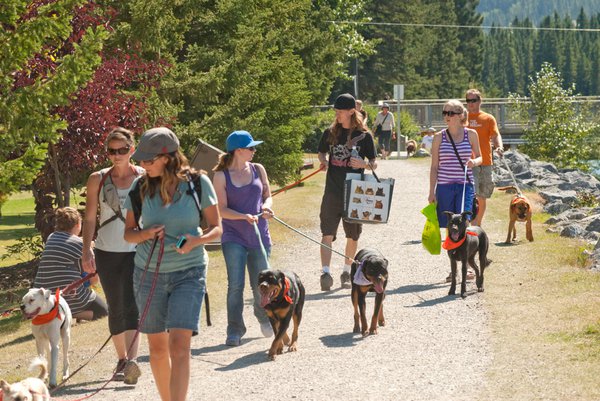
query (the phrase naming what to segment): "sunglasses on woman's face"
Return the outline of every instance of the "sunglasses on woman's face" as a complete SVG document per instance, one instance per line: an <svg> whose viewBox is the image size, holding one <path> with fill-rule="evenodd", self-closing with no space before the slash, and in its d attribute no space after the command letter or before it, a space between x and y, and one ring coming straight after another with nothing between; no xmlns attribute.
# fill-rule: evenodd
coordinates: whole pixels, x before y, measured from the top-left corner
<svg viewBox="0 0 600 401"><path fill-rule="evenodd" d="M246 149L253 152L257 150L256 149L255 147L246 147L248 148L244 148Z"/></svg>
<svg viewBox="0 0 600 401"><path fill-rule="evenodd" d="M119 154L120 155L124 155L128 154L131 148L132 147L126 146L125 147L115 148L107 148L107 151L109 155L115 155Z"/></svg>
<svg viewBox="0 0 600 401"><path fill-rule="evenodd" d="M464 114L462 112L448 111L444 110L443 112L442 110L442 115L452 117L456 115L460 115Z"/></svg>
<svg viewBox="0 0 600 401"><path fill-rule="evenodd" d="M152 159L146 160L140 160L139 163L142 164L142 163L148 165L153 165L156 160L158 160L159 157L161 157L161 155L158 155Z"/></svg>
<svg viewBox="0 0 600 401"><path fill-rule="evenodd" d="M466 101L468 103L476 103L480 100L476 98L467 98Z"/></svg>

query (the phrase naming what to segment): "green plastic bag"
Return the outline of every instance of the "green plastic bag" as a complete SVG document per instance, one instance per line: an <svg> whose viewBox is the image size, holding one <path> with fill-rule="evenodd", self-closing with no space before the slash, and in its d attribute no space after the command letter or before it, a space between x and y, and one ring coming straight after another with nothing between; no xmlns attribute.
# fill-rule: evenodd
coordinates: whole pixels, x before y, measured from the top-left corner
<svg viewBox="0 0 600 401"><path fill-rule="evenodd" d="M431 203L421 210L421 212L427 219L422 234L422 245L431 255L439 255L441 251L441 237L438 219L436 209L436 203Z"/></svg>

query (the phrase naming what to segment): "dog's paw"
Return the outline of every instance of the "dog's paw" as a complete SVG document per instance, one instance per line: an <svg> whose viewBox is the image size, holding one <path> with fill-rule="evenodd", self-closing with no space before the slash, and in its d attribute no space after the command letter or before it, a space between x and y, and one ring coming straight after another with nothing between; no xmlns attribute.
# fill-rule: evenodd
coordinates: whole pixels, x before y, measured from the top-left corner
<svg viewBox="0 0 600 401"><path fill-rule="evenodd" d="M275 360L275 354L272 354L270 351L267 357L268 360L273 361Z"/></svg>
<svg viewBox="0 0 600 401"><path fill-rule="evenodd" d="M378 323L380 327L385 327L386 322L384 321L386 320L380 320Z"/></svg>
<svg viewBox="0 0 600 401"><path fill-rule="evenodd" d="M484 288L483 287L479 287L477 291L480 292L484 292Z"/></svg>
<svg viewBox="0 0 600 401"><path fill-rule="evenodd" d="M377 335L378 333L378 332L377 328L371 328L369 331L369 335Z"/></svg>
<svg viewBox="0 0 600 401"><path fill-rule="evenodd" d="M288 352L296 352L297 350L297 345L298 344L294 343L290 345L288 349Z"/></svg>
<svg viewBox="0 0 600 401"><path fill-rule="evenodd" d="M366 330L362 332L363 339L364 337L368 337L370 333L368 333L370 332Z"/></svg>
<svg viewBox="0 0 600 401"><path fill-rule="evenodd" d="M360 327L358 326L354 326L353 330L353 334L354 333L356 334L361 333Z"/></svg>
<svg viewBox="0 0 600 401"><path fill-rule="evenodd" d="M456 291L455 289L450 289L448 293L448 295L455 295Z"/></svg>

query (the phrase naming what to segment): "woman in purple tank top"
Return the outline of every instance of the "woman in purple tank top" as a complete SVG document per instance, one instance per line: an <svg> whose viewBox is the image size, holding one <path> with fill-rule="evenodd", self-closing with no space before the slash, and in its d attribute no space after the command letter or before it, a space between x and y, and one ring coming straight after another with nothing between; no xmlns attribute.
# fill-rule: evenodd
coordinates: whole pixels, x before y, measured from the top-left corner
<svg viewBox="0 0 600 401"><path fill-rule="evenodd" d="M258 288L258 272L269 268L268 262L271 246L271 241L267 221L273 214L271 192L266 171L261 164L251 162L256 148L263 141L255 141L247 131L235 131L229 135L226 142L227 153L223 154L214 170L213 182L218 199L218 203L222 218L223 232L221 242L228 275L227 309L228 319L226 345L233 346L240 345L241 339L246 332L246 327L243 318L245 271L247 266L250 282L254 298L254 314L259 321L262 334L266 337L272 336L273 332L268 318L263 308L260 307L260 294ZM260 234L260 242L255 230L255 223ZM261 250L261 241L265 251Z"/></svg>
<svg viewBox="0 0 600 401"><path fill-rule="evenodd" d="M447 227L447 216L442 212L447 211L460 214L463 204L463 187L464 189L464 211L471 211L474 197L473 177L471 167L481 165L482 160L478 138L476 131L466 128L467 122L467 110L459 100L449 100L443 107L443 115L447 128L435 134L432 145L430 179L430 187L428 199L430 203L437 202L437 214L440 227ZM467 177L466 181L463 166L467 166ZM460 157L460 162L456 154Z"/></svg>

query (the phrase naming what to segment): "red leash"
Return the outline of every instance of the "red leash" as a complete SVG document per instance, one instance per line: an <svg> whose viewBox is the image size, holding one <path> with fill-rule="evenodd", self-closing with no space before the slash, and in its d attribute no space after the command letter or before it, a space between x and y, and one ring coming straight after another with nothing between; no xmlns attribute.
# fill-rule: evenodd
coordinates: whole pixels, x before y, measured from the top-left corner
<svg viewBox="0 0 600 401"><path fill-rule="evenodd" d="M148 313L151 302L155 289L159 271L159 267L161 263L164 251L164 240L160 239L160 243L159 252L157 258L157 263L148 297L143 312L140 316L137 328L127 352L130 352L139 335L141 326L145 320ZM114 380L117 372L115 371L111 377L99 388L93 392L85 396L72 400L67 401L81 401L90 398L106 388L109 383ZM158 236L155 236L143 272L140 285L143 284L152 256L156 247L157 242L159 242ZM72 374L59 385L62 386L67 380L73 376ZM68 288L78 282L75 282L67 287ZM101 349L108 343L108 339L107 342L103 345ZM81 369L80 367L74 374ZM52 391L58 389L58 387Z"/></svg>
<svg viewBox="0 0 600 401"><path fill-rule="evenodd" d="M67 294L95 276L97 274L95 271L94 273L90 273L80 279L79 279L68 285L63 289L62 288L61 293Z"/></svg>
<svg viewBox="0 0 600 401"><path fill-rule="evenodd" d="M282 192L292 188L298 185L302 182L315 175L321 171L325 169L321 166L320 168L310 174L291 184L282 188L273 191L271 195L274 196Z"/></svg>

